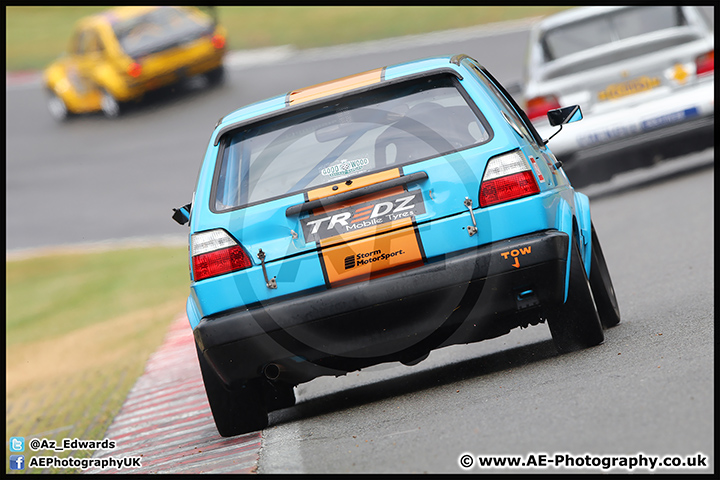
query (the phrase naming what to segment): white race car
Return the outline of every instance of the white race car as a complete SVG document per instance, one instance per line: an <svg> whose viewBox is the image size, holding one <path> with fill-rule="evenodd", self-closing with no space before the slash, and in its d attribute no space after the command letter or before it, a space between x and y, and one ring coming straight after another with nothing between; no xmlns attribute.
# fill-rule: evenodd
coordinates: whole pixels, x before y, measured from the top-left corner
<svg viewBox="0 0 720 480"><path fill-rule="evenodd" d="M585 120L568 126L552 143L553 153L563 162L567 174L576 186L607 178L616 171L629 169L659 158L667 158L713 145L714 110L714 30L702 9L686 6L635 6L631 7L591 7L570 9L542 20L531 31L523 82L524 109L543 139L557 130L549 125L546 112L562 105L578 104L582 109Z"/></svg>

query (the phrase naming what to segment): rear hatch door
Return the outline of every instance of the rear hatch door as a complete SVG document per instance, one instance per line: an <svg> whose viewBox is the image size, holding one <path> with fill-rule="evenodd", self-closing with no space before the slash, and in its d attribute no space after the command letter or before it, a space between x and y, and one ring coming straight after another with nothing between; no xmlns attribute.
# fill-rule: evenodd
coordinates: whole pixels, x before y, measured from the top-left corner
<svg viewBox="0 0 720 480"><path fill-rule="evenodd" d="M222 140L211 203L213 210L230 219L228 226L234 236L253 253L262 248L267 263L289 261L303 253L318 252L327 286L336 286L385 275L422 265L426 257L416 229L416 224L468 212L464 200L466 196L476 197L488 153L484 147L493 137L493 132L480 111L462 94L456 77L449 73L395 84L301 109L282 116L272 116L231 132Z"/></svg>

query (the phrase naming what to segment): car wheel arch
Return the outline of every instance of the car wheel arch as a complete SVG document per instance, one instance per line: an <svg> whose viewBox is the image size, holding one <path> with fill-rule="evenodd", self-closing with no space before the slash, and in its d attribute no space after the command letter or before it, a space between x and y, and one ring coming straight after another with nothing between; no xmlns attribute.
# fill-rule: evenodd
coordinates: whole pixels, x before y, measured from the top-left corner
<svg viewBox="0 0 720 480"><path fill-rule="evenodd" d="M576 200L574 207L568 201L562 201L558 208L556 223L557 230L567 234L569 239L568 244L567 257L564 299L567 300L568 292L572 253L572 248L573 240L577 243L583 263L584 270L589 277L590 269L590 245L585 243L582 232L582 220L577 219L581 216L580 208ZM590 240L590 235L588 234L586 239Z"/></svg>
<svg viewBox="0 0 720 480"><path fill-rule="evenodd" d="M194 330L199 323L202 317L197 304L195 300L192 295L188 297L186 304L186 313L191 329Z"/></svg>
<svg viewBox="0 0 720 480"><path fill-rule="evenodd" d="M587 274L590 275L591 262L592 234L592 227L590 206L588 197L580 192L575 192L574 197L576 209L576 220L578 232L577 239Z"/></svg>

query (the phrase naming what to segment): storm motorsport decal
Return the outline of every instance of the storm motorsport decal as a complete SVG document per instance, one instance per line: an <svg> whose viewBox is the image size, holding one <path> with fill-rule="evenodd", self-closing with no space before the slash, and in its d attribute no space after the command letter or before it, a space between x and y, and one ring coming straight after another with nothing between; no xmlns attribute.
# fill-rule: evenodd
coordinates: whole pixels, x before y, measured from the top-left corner
<svg viewBox="0 0 720 480"><path fill-rule="evenodd" d="M355 255L351 255L345 258L345 268L346 270L356 267L354 266L366 265L374 262L387 260L396 256L403 255L405 252L401 249L396 251L384 254L382 250L377 250L365 253L359 253Z"/></svg>
<svg viewBox="0 0 720 480"><path fill-rule="evenodd" d="M362 203L341 209L310 216L300 220L306 242L308 243L383 224L425 213L425 209L421 191L415 190L369 202Z"/></svg>

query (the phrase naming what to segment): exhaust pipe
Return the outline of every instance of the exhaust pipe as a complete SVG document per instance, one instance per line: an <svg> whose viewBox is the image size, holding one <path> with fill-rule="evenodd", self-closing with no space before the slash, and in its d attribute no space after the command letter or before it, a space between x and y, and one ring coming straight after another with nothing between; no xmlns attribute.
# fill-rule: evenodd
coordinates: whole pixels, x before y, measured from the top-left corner
<svg viewBox="0 0 720 480"><path fill-rule="evenodd" d="M265 366L263 370L263 373L268 380L273 381L278 379L282 370L281 367L274 363L270 363Z"/></svg>

